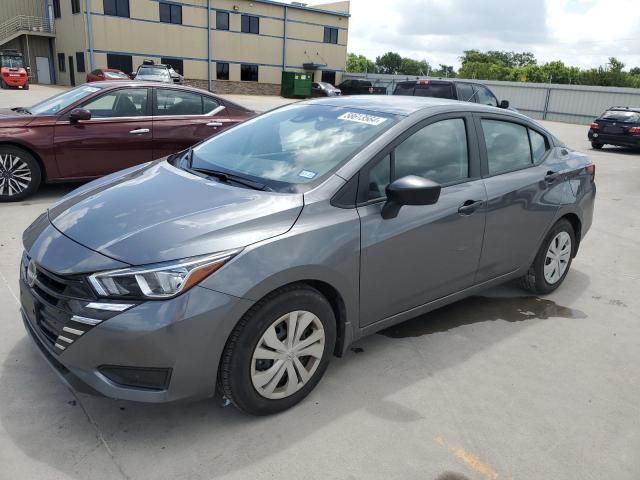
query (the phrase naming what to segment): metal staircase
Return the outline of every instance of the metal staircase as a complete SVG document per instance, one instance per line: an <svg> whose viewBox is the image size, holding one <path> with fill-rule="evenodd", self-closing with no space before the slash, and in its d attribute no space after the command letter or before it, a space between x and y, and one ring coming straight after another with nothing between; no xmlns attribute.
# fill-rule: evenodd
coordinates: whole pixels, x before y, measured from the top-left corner
<svg viewBox="0 0 640 480"><path fill-rule="evenodd" d="M19 15L0 24L0 47L17 37L24 34L51 37L55 37L55 27L53 22L41 17L23 15Z"/></svg>

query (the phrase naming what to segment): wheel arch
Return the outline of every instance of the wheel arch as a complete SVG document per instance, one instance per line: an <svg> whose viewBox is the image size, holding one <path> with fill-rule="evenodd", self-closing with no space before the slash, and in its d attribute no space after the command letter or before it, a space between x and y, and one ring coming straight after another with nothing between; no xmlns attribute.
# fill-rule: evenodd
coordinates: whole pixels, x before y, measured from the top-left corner
<svg viewBox="0 0 640 480"><path fill-rule="evenodd" d="M578 251L580 244L582 236L582 222L580 218L576 213L572 212L567 212L557 220L566 219L572 225L576 242L576 247L573 252L573 257L575 257Z"/></svg>
<svg viewBox="0 0 640 480"><path fill-rule="evenodd" d="M0 147L11 147L21 149L32 155L38 164L40 168L41 178L41 183L45 183L47 179L47 171L44 163L42 159L38 153L32 148L26 145L13 141L0 141Z"/></svg>

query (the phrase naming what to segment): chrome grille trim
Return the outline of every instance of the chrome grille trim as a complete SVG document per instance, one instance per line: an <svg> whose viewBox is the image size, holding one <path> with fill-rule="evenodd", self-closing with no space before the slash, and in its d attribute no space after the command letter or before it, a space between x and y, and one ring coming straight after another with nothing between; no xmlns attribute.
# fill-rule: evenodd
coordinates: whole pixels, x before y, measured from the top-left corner
<svg viewBox="0 0 640 480"><path fill-rule="evenodd" d="M59 341L61 340L65 342L70 344L73 343L74 340L71 339L67 337L60 335L59 335L57 339Z"/></svg>
<svg viewBox="0 0 640 480"><path fill-rule="evenodd" d="M71 316L71 320L76 322L85 324L93 326L97 325L102 322L102 320L85 317L76 315Z"/></svg>
<svg viewBox="0 0 640 480"><path fill-rule="evenodd" d="M94 302L86 304L86 308L97 310L112 311L116 311L120 312L128 309L129 308L134 306L134 304L126 304L110 303Z"/></svg>
<svg viewBox="0 0 640 480"><path fill-rule="evenodd" d="M79 336L86 332L80 330L65 326L64 328L63 326L63 331L69 333Z"/></svg>
<svg viewBox="0 0 640 480"><path fill-rule="evenodd" d="M66 347L59 344L60 343L55 343L55 347L59 348L61 350L65 350L66 348Z"/></svg>

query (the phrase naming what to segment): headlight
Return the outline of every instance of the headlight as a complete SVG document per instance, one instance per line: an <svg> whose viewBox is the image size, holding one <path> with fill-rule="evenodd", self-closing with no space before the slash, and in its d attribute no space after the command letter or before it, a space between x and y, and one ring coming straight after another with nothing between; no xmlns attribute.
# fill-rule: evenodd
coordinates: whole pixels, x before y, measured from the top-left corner
<svg viewBox="0 0 640 480"><path fill-rule="evenodd" d="M218 269L241 251L237 249L200 257L194 257L178 261L116 270L97 273L90 276L89 280L98 295L105 297L162 299L172 297L184 292Z"/></svg>

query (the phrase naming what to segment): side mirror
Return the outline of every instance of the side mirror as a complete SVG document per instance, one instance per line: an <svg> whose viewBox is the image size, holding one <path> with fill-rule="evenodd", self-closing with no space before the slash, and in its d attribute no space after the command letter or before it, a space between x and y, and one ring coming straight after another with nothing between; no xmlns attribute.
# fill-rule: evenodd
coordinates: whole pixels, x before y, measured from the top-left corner
<svg viewBox="0 0 640 480"><path fill-rule="evenodd" d="M75 109L70 112L69 119L71 123L76 123L82 120L83 121L90 120L91 118L91 112L85 109L84 109L79 108Z"/></svg>
<svg viewBox="0 0 640 480"><path fill-rule="evenodd" d="M504 109L508 109L510 105L509 101L507 100L502 100L499 105L500 108Z"/></svg>
<svg viewBox="0 0 640 480"><path fill-rule="evenodd" d="M405 205L431 205L437 203L441 190L441 186L434 181L413 175L409 175L398 179L388 185L386 189L387 201L382 210L382 217L385 219L395 218L398 214L401 207Z"/></svg>

